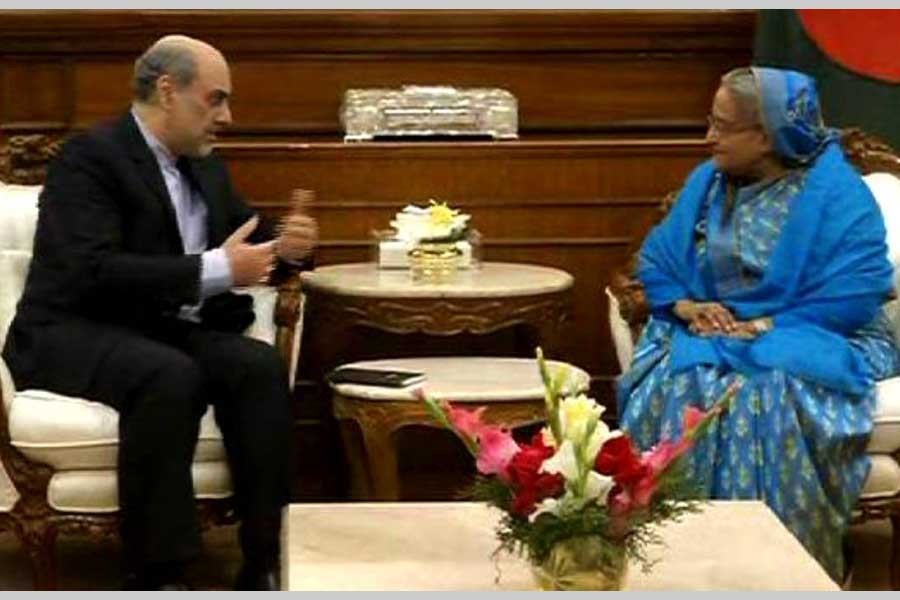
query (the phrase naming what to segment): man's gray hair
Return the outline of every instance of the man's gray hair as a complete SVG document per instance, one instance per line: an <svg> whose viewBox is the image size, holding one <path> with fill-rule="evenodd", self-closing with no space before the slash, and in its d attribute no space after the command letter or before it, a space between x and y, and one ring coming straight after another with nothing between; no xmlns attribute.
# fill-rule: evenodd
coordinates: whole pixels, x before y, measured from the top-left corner
<svg viewBox="0 0 900 600"><path fill-rule="evenodd" d="M171 76L178 87L182 88L192 83L197 74L197 62L192 48L184 40L181 36L168 36L156 42L142 55L135 62L132 84L134 98L141 102L149 102L154 99L156 92L156 82L163 75L167 74Z"/></svg>
<svg viewBox="0 0 900 600"><path fill-rule="evenodd" d="M740 67L727 72L721 79L721 85L730 91L733 95L743 116L747 121L757 125L761 125L761 101L759 87L756 77L750 67Z"/></svg>

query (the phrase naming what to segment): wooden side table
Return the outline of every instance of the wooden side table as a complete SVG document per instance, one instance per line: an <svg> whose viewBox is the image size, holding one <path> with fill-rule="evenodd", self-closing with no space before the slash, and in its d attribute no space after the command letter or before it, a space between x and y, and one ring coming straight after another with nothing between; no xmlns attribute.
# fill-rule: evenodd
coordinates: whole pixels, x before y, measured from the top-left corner
<svg viewBox="0 0 900 600"><path fill-rule="evenodd" d="M402 427L410 425L428 425L437 427L423 404L413 394L415 387L402 389L344 384L334 386L333 413L341 423L341 432L350 465L353 496L381 500L399 500L398 464L393 434ZM426 373L426 381L422 386L428 395L455 403L469 403L487 406L483 420L515 428L544 421L544 391L535 359L477 357L447 357L443 358L416 358L357 362L346 366L417 371ZM587 390L590 377L583 370L569 366L570 372L570 388L574 391ZM363 452L355 447L350 421L356 421L362 434ZM557 368L566 364L549 361L551 368Z"/></svg>
<svg viewBox="0 0 900 600"><path fill-rule="evenodd" d="M362 325L395 334L421 333L438 336L451 336L463 333L486 334L519 325L525 325L535 332L537 340L551 357L560 344L563 324L571 318L573 277L560 269L528 264L486 262L478 269L462 269L452 281L440 284L413 282L407 270L382 270L373 263L354 263L323 266L302 274L301 281L307 300L309 326L318 332L305 346L305 354L324 371L342 362L342 340L350 339L350 329Z"/></svg>

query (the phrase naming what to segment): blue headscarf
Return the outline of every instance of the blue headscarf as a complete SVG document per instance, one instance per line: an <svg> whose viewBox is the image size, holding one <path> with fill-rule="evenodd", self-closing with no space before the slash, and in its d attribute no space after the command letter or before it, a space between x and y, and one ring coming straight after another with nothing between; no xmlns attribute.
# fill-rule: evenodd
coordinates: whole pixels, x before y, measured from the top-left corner
<svg viewBox="0 0 900 600"><path fill-rule="evenodd" d="M774 149L779 156L795 164L806 164L818 155L829 142L839 138L839 132L824 126L818 95L814 79L802 73L789 70L761 67L751 67L757 82L761 104L761 112L763 125L772 140Z"/></svg>
<svg viewBox="0 0 900 600"><path fill-rule="evenodd" d="M869 364L849 343L847 336L873 319L892 287L892 268L886 257L885 227L879 208L864 182L847 161L833 133L822 127L812 79L795 72L760 69L767 124L781 154L789 159L810 161L803 189L791 200L788 214L764 275L757 283L733 287L719 286L709 261L738 259L720 256L699 258L694 243L695 226L709 197L711 213L726 200L722 178L727 178L712 161L705 161L691 174L667 218L649 234L641 250L638 273L655 318L669 320L677 326L671 344L671 364L674 372L700 364L728 366L747 375L775 368L836 389L863 395L874 383ZM774 319L775 329L749 342L724 336L702 337L691 334L684 323L672 314L673 303L682 299L722 302L742 321L768 315Z"/></svg>

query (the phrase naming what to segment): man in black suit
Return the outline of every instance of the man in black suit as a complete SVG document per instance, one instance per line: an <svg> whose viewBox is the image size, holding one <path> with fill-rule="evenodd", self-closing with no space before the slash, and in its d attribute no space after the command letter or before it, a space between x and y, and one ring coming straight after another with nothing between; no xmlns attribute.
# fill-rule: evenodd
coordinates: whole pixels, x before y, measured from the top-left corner
<svg viewBox="0 0 900 600"><path fill-rule="evenodd" d="M230 288L264 281L280 259L294 263L309 256L317 237L315 222L298 206L282 223L276 238L232 189L225 165L211 152L216 133L230 123L230 72L224 57L212 46L184 36L168 36L157 41L135 62L133 106L120 120L71 139L50 167L40 203L30 273L3 353L19 389L33 387L96 400L114 407L120 413L119 492L128 586L139 589L177 589L183 585L183 567L200 552L200 542L190 469L202 414L211 403L223 435L233 479L244 563L235 585L240 589L269 589L276 585L280 515L289 495L292 418L286 367L273 347L240 335L253 318L250 298L230 293Z"/></svg>

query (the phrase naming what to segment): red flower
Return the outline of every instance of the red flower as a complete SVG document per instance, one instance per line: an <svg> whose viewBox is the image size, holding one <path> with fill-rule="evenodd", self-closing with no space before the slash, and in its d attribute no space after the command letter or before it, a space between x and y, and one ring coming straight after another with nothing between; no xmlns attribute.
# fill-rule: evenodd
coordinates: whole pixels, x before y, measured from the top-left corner
<svg viewBox="0 0 900 600"><path fill-rule="evenodd" d="M595 470L604 475L612 476L616 483L622 486L627 487L644 477L648 470L647 466L641 463L641 459L629 436L623 435L608 440L602 445L595 462Z"/></svg>
<svg viewBox="0 0 900 600"><path fill-rule="evenodd" d="M552 474L539 472L540 468L544 461L553 456L555 449L551 446L545 446L542 436L539 432L533 438L531 444L521 446L520 451L514 455L507 468L509 479L516 491L512 509L515 514L526 516L535 510L536 504L545 498L556 496L562 492L564 487L564 479L562 475L557 473Z"/></svg>

